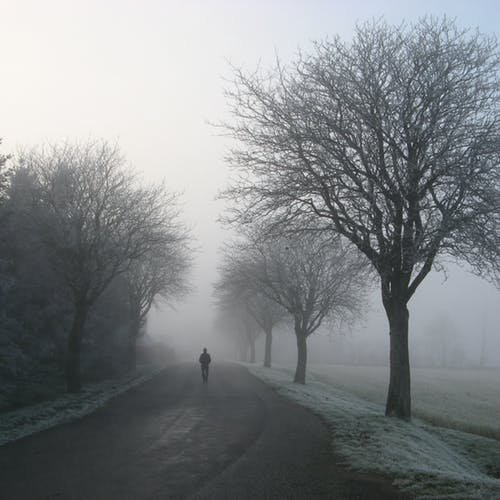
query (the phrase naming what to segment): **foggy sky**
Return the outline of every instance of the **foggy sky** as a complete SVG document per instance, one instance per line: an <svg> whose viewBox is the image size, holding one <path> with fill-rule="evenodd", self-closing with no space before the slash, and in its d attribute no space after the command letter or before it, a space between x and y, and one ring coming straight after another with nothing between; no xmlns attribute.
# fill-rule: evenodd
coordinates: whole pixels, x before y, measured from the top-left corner
<svg viewBox="0 0 500 500"><path fill-rule="evenodd" d="M383 16L393 24L425 14L448 15L464 26L478 27L485 33L498 33L499 5L495 0L458 1L324 0L239 0L75 1L69 0L49 1L0 0L0 42L1 52L0 135L3 139L1 153L14 153L19 146L93 137L118 141L129 162L149 179L165 179L171 189L183 192L185 220L192 226L198 250L192 281L198 289L176 312L156 313L150 321L151 330L185 346L206 344L211 318L211 285L216 279L217 249L227 236L216 221L224 206L213 198L226 182L228 171L223 159L226 142L206 122L223 120L227 113L222 91L230 72L228 61L248 69L271 64L277 54L285 61L293 56L298 47L307 50L312 40L337 33L350 38L356 21ZM422 334L436 315L447 315L473 350L482 331L486 328L493 352L500 352L498 292L491 286L453 267L445 284L438 275L427 279L410 303L411 327L410 336ZM377 339L383 344L388 340L386 320L380 308L379 294L375 290L372 313L355 334Z"/></svg>

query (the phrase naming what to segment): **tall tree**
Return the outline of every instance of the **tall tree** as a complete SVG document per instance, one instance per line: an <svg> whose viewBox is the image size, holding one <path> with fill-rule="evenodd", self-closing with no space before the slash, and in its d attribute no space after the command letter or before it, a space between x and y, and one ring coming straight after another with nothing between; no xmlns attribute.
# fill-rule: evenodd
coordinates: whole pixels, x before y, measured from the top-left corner
<svg viewBox="0 0 500 500"><path fill-rule="evenodd" d="M105 142L90 142L85 144L69 144L48 146L44 149L33 149L20 155L17 168L28 171L34 176L36 191L33 196L33 228L47 252L51 264L70 294L74 309L72 322L67 341L66 378L68 391L75 392L81 389L80 361L81 343L89 310L115 277L127 270L132 260L140 258L151 246L161 240L164 214L162 210L162 201L155 189L138 187L134 174L124 168L124 160L118 148Z"/></svg>
<svg viewBox="0 0 500 500"><path fill-rule="evenodd" d="M165 301L180 297L189 290L186 282L187 272L191 263L190 251L188 244L190 238L189 234L180 221L177 206L177 195L168 193L161 185L157 193L163 200L160 208L163 212L162 227L153 229L161 233L159 238L153 238L154 243L138 258L131 261L130 265L125 274L125 279L128 296L128 304L130 315L129 344L129 354L128 365L130 369L135 369L136 363L136 343L147 315L154 303L158 299Z"/></svg>
<svg viewBox="0 0 500 500"><path fill-rule="evenodd" d="M235 354L235 359L239 361L247 361L248 344L244 330L241 327L241 320L232 308L228 308L220 299L217 304L217 313L214 322L214 329L226 339L234 342Z"/></svg>
<svg viewBox="0 0 500 500"><path fill-rule="evenodd" d="M248 361L248 351L249 351L251 363L255 363L255 343L261 331L260 326L251 310L249 303L251 292L249 288L241 286L240 275L230 275L226 271L215 287L215 294L217 299L218 315L218 324L229 330L236 341L239 354L240 361Z"/></svg>
<svg viewBox="0 0 500 500"><path fill-rule="evenodd" d="M249 263L241 260L244 256L240 253L237 246L229 245L224 248L222 264L219 269L220 277L215 287L216 293L220 302L227 304L236 300L245 307L246 312L252 317L265 334L264 367L271 367L273 330L276 325L283 320L286 312L281 306L267 296L260 283L254 279L248 279L245 273Z"/></svg>
<svg viewBox="0 0 500 500"><path fill-rule="evenodd" d="M287 68L280 64L269 74L235 72L235 89L227 91L235 119L226 126L238 143L228 160L240 172L225 196L236 201L233 218L243 222L263 219L272 213L279 226L307 227L311 219L324 222L324 229L342 235L366 255L380 279L382 300L389 323L390 343L390 380L385 414L407 419L411 418L410 375L408 344L408 302L434 265L443 265L442 255L468 262L474 270L499 277L499 176L500 136L498 51L496 39L458 28L453 20L424 18L412 25L391 26L380 20L359 26L351 43L344 42L338 37L316 43L311 54L301 56Z"/></svg>
<svg viewBox="0 0 500 500"><path fill-rule="evenodd" d="M248 309L250 313L265 334L265 341L263 367L271 368L272 358L272 352L273 330L285 317L286 311L281 305L272 300L261 290L249 298L248 305Z"/></svg>
<svg viewBox="0 0 500 500"><path fill-rule="evenodd" d="M364 262L358 253L342 245L339 237L334 240L321 234L305 233L283 238L274 238L270 240L261 240L258 235L243 245L242 251L246 254L243 261L248 263L243 269L243 275L246 280L256 283L268 297L282 307L292 316L297 344L297 365L293 382L304 384L306 377L307 353L307 340L327 319L331 322L354 320L361 311L366 288L366 275Z"/></svg>

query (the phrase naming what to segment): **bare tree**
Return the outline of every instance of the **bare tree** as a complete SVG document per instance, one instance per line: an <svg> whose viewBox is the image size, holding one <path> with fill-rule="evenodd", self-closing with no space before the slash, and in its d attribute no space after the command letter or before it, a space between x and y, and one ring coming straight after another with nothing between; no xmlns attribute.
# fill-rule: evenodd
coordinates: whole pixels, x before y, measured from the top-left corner
<svg viewBox="0 0 500 500"><path fill-rule="evenodd" d="M242 307L239 311L240 324L241 326L243 337L245 339L247 347L249 350L249 362L253 364L256 362L256 356L255 343L261 332L260 326L256 321L254 317L251 313L248 307Z"/></svg>
<svg viewBox="0 0 500 500"><path fill-rule="evenodd" d="M214 323L214 328L221 334L234 343L236 360L246 362L248 359L248 350L249 346L244 329L242 327L241 318L236 313L234 309L226 307L222 301L218 301L216 317Z"/></svg>
<svg viewBox="0 0 500 500"><path fill-rule="evenodd" d="M250 313L265 334L265 345L263 366L269 368L271 367L272 359L272 352L273 330L275 326L282 322L285 316L286 312L282 306L269 298L262 290L250 297L248 303L248 309Z"/></svg>
<svg viewBox="0 0 500 500"><path fill-rule="evenodd" d="M342 246L339 238L325 237L321 234L306 233L284 238L273 238L273 240L260 240L259 235L245 245L247 267L244 272L247 280L256 282L267 296L285 309L293 317L298 353L294 382L304 384L306 376L307 352L307 338L316 331L324 321L353 321L360 314L364 301L366 278L365 265L359 254L352 249Z"/></svg>
<svg viewBox="0 0 500 500"><path fill-rule="evenodd" d="M274 327L284 318L286 311L278 304L267 296L260 283L254 279L248 279L246 273L249 263L241 260L245 256L239 251L237 246L229 245L224 249L223 260L219 270L220 274L219 280L215 286L216 294L222 302L228 303L228 301L234 302L236 298L244 306L246 311L255 321L265 334L264 367L271 367L272 351L272 336ZM250 338L253 329L249 328Z"/></svg>
<svg viewBox="0 0 500 500"><path fill-rule="evenodd" d="M441 255L468 262L476 271L498 277L499 221L499 101L498 55L496 39L458 28L452 20L424 18L414 24L393 27L380 20L357 27L352 43L345 43L338 37L316 43L311 55L302 55L286 69L279 63L271 74L235 72L235 89L227 91L235 119L225 128L239 143L228 160L239 171L225 197L237 201L231 219L245 222L263 219L272 214L278 226L307 227L312 219L323 222L324 229L344 236L367 256L380 278L381 294L390 329L390 381L385 414L407 419L411 418L410 375L408 344L408 302L434 265L442 265Z"/></svg>
<svg viewBox="0 0 500 500"><path fill-rule="evenodd" d="M74 308L72 324L68 337L66 367L67 391L74 392L81 388L80 364L81 343L89 310L114 278L128 269L131 261L141 258L152 246L162 241L164 222L163 200L155 189L138 187L135 176L124 168L124 161L117 147L104 142L90 142L86 144L66 144L62 146L55 145L22 153L18 161L18 168L28 170L35 176L36 191L33 195L33 210L34 228L47 251L53 267L70 293Z"/></svg>
<svg viewBox="0 0 500 500"><path fill-rule="evenodd" d="M250 305L250 301L254 293L252 289L243 283L241 271L235 267L229 266L226 260L226 265L221 268L222 276L215 285L215 293L220 318L224 318L224 323L228 326L237 342L240 353L240 361L247 361L247 351L250 350L250 362L255 364L255 342L261 332L260 324L255 320L255 314Z"/></svg>
<svg viewBox="0 0 500 500"><path fill-rule="evenodd" d="M128 305L130 313L129 346L128 364L130 369L136 369L136 343L149 311L156 300L167 301L184 295L188 290L187 281L187 273L191 263L191 251L188 245L190 237L188 232L179 220L176 195L168 193L163 185L156 188L157 197L163 201L158 208L163 212L162 227L155 227L154 230L160 232L160 237L151 239L153 243L139 258L132 260L124 276L128 295Z"/></svg>

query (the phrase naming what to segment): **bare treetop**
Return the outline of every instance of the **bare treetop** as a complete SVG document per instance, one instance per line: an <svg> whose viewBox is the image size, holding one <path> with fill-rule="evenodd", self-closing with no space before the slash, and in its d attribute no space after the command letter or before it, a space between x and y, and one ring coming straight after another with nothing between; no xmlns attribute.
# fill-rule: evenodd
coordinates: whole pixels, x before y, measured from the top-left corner
<svg viewBox="0 0 500 500"><path fill-rule="evenodd" d="M450 19L423 18L411 25L391 26L380 20L358 26L353 40L347 44L338 37L316 43L311 54L301 54L287 68L278 63L270 74L235 72L234 87L226 92L233 111L233 121L225 127L238 144L227 157L236 174L224 195L233 202L229 219L244 224L272 220L271 228L303 230L318 225L345 237L369 259L380 278L382 298L390 326L391 350L391 377L386 414L410 418L410 384L408 342L408 302L440 257L465 261L476 271L498 282L500 275L500 192L500 103L499 56L496 40L474 31L461 29Z"/></svg>
<svg viewBox="0 0 500 500"><path fill-rule="evenodd" d="M307 352L306 339L328 320L332 325L356 321L363 309L368 288L366 258L350 246L345 248L340 238L319 232L267 239L257 229L230 247L226 248L219 288L229 300L243 299L245 307L265 331L266 327L262 321L268 313L272 313L275 320L281 320L283 315L279 308L269 308L271 301L287 312L293 322L297 341L298 353L297 367L294 380L300 383L305 383Z"/></svg>
<svg viewBox="0 0 500 500"><path fill-rule="evenodd" d="M74 308L73 323L68 338L67 377L68 391L80 390L80 347L89 310L114 279L130 270L129 279L136 270L145 281L154 272L155 285L159 284L145 300L149 308L155 295L180 292L183 287L183 276L188 262L185 245L188 237L177 217L177 196L167 190L164 185L141 185L136 175L124 166L124 159L117 146L103 141L92 141L85 143L51 145L20 154L16 175L23 177L27 188L33 186L33 205L30 220L46 250L55 271L72 297ZM147 262L157 268L141 274L138 261ZM143 283L136 283L135 298L143 292ZM162 265L163 277L158 271L158 265Z"/></svg>
<svg viewBox="0 0 500 500"><path fill-rule="evenodd" d="M317 42L312 55L301 55L295 63L284 69L279 63L271 75L236 73L235 89L227 91L236 120L227 127L241 145L232 151L228 161L237 169L237 180L226 193L227 197L244 201L244 206L236 205L233 213L239 220L252 221L273 213L280 221L293 222L313 214L357 245L381 271L394 265L415 277L408 289L408 300L429 270L438 252L468 260L472 265L498 272L498 161L499 157L498 58L495 40L471 31L461 30L448 20L424 19L412 26L393 27L379 21L359 26L350 45L338 38Z"/></svg>
<svg viewBox="0 0 500 500"><path fill-rule="evenodd" d="M335 240L317 234L275 239L271 242L258 243L253 251L253 259L251 271L254 275L247 278L259 281L267 295L283 307L297 319L306 337L314 333L324 320L330 320L334 322L351 321L360 316L365 298L367 273L363 271L364 264L360 256L343 246L339 239Z"/></svg>

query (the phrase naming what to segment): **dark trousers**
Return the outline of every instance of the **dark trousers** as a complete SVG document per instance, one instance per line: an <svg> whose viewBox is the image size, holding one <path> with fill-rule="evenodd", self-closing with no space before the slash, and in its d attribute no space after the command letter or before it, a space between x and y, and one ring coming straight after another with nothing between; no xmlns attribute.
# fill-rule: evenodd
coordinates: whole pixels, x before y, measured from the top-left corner
<svg viewBox="0 0 500 500"><path fill-rule="evenodd" d="M205 364L201 364L202 378L205 383L208 380L209 366Z"/></svg>

